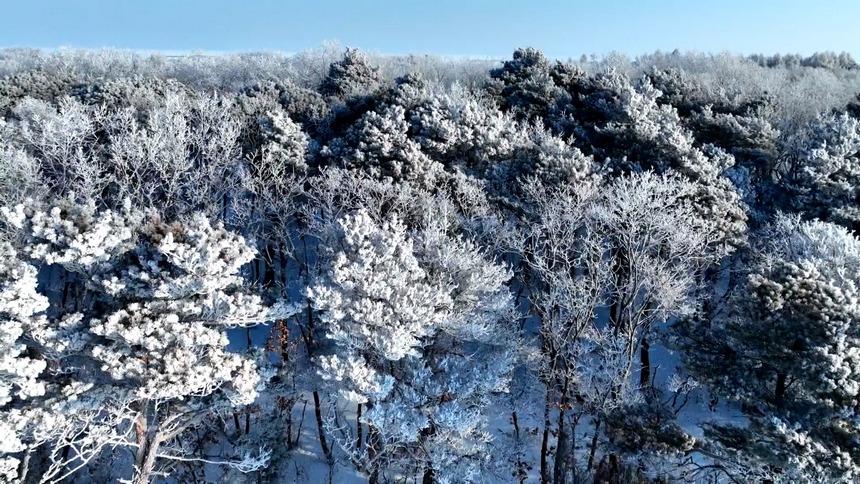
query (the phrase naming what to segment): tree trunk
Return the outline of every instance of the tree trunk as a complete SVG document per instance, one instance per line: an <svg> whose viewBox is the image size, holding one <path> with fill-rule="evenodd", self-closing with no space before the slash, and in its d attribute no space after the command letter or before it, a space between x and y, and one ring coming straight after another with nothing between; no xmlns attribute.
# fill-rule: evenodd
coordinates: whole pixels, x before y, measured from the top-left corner
<svg viewBox="0 0 860 484"><path fill-rule="evenodd" d="M578 473L577 462L576 439L578 423L582 415L581 413L575 413L572 419L570 431L570 445L569 443L570 460L568 468L572 474L572 482L576 483L580 482L580 474Z"/></svg>
<svg viewBox="0 0 860 484"><path fill-rule="evenodd" d="M517 452L517 459L516 470L517 474L520 484L524 482L527 476L527 474L524 463L522 461L522 453L519 447L521 441L520 434L520 430L518 421L518 417L516 411L512 411L512 421L514 428L515 432L515 436L518 447Z"/></svg>
<svg viewBox="0 0 860 484"><path fill-rule="evenodd" d="M239 419L238 414L235 410L233 413L233 418L235 430L238 433L242 432L241 431L241 427Z"/></svg>
<svg viewBox="0 0 860 484"><path fill-rule="evenodd" d="M141 413L138 417L135 423L135 431L137 435L137 441L138 445L135 456L135 466L134 475L132 479L132 484L149 484L152 478L152 474L158 449L160 445L160 440L157 429L148 423L146 417Z"/></svg>
<svg viewBox="0 0 860 484"><path fill-rule="evenodd" d="M19 465L18 474L19 482L26 483L27 475L29 470L29 466L31 454L31 449L27 448L24 452L24 454Z"/></svg>
<svg viewBox="0 0 860 484"><path fill-rule="evenodd" d="M379 435L374 426L369 424L369 430L368 430L370 438L369 445L370 466L368 484L378 484L379 480L379 470L378 455L380 451L380 446Z"/></svg>
<svg viewBox="0 0 860 484"><path fill-rule="evenodd" d="M564 423L564 419L565 413L563 409L560 409L558 423L557 443L556 448L556 454L554 462L553 477L553 484L564 484L564 469L567 458L567 444L568 438Z"/></svg>
<svg viewBox="0 0 860 484"><path fill-rule="evenodd" d="M610 319L610 324L613 330L613 334L618 335L622 329L626 330L623 311L624 311L624 299L628 296L625 294L613 294L611 299L609 315ZM611 271L615 278L615 287L622 287L629 276L625 267L626 255L622 250L616 248L612 250Z"/></svg>
<svg viewBox="0 0 860 484"><path fill-rule="evenodd" d="M313 394L315 418L317 423L320 445L327 462L332 463L332 456L330 448L327 443L322 420L320 399L318 391L314 391Z"/></svg>
<svg viewBox="0 0 860 484"><path fill-rule="evenodd" d="M362 446L363 440L363 427L361 422L362 408L362 404L358 403L357 406L356 425L357 429L356 448L360 451Z"/></svg>
<svg viewBox="0 0 860 484"><path fill-rule="evenodd" d="M778 372L776 385L775 392L775 404L777 408L781 408L783 403L786 386L787 375L783 372Z"/></svg>
<svg viewBox="0 0 860 484"><path fill-rule="evenodd" d="M641 369L640 372L640 391L650 387L651 379L650 348L650 344L645 336L641 339L640 350Z"/></svg>
<svg viewBox="0 0 860 484"><path fill-rule="evenodd" d="M296 402L295 398L291 397L290 399L286 401L284 405L284 409L286 422L286 432L287 450L293 450L294 446L292 437L293 433L293 421L292 410Z"/></svg>
<svg viewBox="0 0 860 484"><path fill-rule="evenodd" d="M70 283L68 280L69 276L67 274L64 278L63 288L62 293L61 304L61 308L65 311L70 289Z"/></svg>
<svg viewBox="0 0 860 484"><path fill-rule="evenodd" d="M594 427L594 436L593 434L591 445L589 457L587 465L587 471L589 471L593 468L596 452L598 440L599 431L601 424L601 419L597 417Z"/></svg>
<svg viewBox="0 0 860 484"><path fill-rule="evenodd" d="M269 289L275 285L275 251L271 244L267 244L265 247L264 263L263 286L264 288Z"/></svg>
<svg viewBox="0 0 860 484"><path fill-rule="evenodd" d="M550 419L550 398L549 393L547 393L544 416L544 428L542 438L540 461L540 472L542 484L548 484L550 481L549 471L547 462Z"/></svg>
<svg viewBox="0 0 860 484"><path fill-rule="evenodd" d="M313 316L313 309L309 299L306 306L307 326L304 328L300 327L301 334L304 341L308 357L311 358L315 349L314 332L315 323Z"/></svg>
<svg viewBox="0 0 860 484"><path fill-rule="evenodd" d="M554 484L563 484L564 480L564 468L567 461L567 442L568 438L565 426L565 408L567 404L567 398L569 379L566 375L559 407L558 426L556 450L556 454L554 462L553 477Z"/></svg>

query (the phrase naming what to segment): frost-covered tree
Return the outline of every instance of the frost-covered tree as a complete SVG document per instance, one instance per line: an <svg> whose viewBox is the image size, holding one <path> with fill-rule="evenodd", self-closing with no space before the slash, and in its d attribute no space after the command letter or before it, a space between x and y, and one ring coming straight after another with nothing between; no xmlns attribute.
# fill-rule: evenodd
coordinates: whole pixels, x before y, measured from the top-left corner
<svg viewBox="0 0 860 484"><path fill-rule="evenodd" d="M860 475L858 400L860 385L860 313L857 284L860 279L860 241L843 227L819 221L804 222L795 216L780 216L761 236L745 282L734 287L725 316L713 322L708 331L691 324L687 329L690 344L684 358L688 371L722 397L740 404L750 424L742 426L714 423L705 427L719 461L740 475L753 475L786 482L855 481Z"/></svg>
<svg viewBox="0 0 860 484"><path fill-rule="evenodd" d="M44 312L48 307L48 299L37 292L37 268L19 259L18 253L5 242L0 249L0 328L0 351L3 355L0 364L0 431L3 440L0 446L0 480L11 482L25 478L28 466L26 459L32 448L40 444L39 437L31 434L32 426L28 420L40 417L27 411L33 397L40 397L46 393L45 380L39 377L47 368L47 361L29 353L25 341L26 335L37 334L42 331L47 322ZM24 457L24 463L17 457Z"/></svg>
<svg viewBox="0 0 860 484"><path fill-rule="evenodd" d="M846 114L838 115L823 115L810 123L805 130L786 140L789 153L784 161L785 169L783 184L791 194L791 208L810 218L817 218L840 224L854 231L860 230L860 155L860 120Z"/></svg>
<svg viewBox="0 0 860 484"><path fill-rule="evenodd" d="M25 149L18 148L2 139L2 134L0 134L0 206L13 206L30 199L42 200L49 191L45 183L39 160L28 153ZM0 133L2 133L2 126L0 126Z"/></svg>
<svg viewBox="0 0 860 484"><path fill-rule="evenodd" d="M502 112L472 94L461 89L439 92L409 84L401 84L395 97L406 108L406 116L409 121L409 133L426 154L449 168L455 167L491 181L502 192L514 191L518 177L536 175L550 183L581 181L593 173L595 166L593 160L584 154L570 141L561 138L537 123L531 125L519 122L511 115Z"/></svg>
<svg viewBox="0 0 860 484"><path fill-rule="evenodd" d="M74 83L74 78L68 74L51 73L41 69L28 69L23 71L3 77L0 81L0 118L6 118L10 115L15 104L28 97L50 103L54 102L66 95Z"/></svg>
<svg viewBox="0 0 860 484"><path fill-rule="evenodd" d="M518 117L531 120L547 118L551 107L558 102L561 97L568 94L554 83L560 72L552 68L550 62L541 51L533 48L522 48L514 51L511 60L505 61L501 67L490 72L493 82L488 86L501 100L502 110L514 112Z"/></svg>
<svg viewBox="0 0 860 484"><path fill-rule="evenodd" d="M611 71L593 78L582 109L587 112L591 124L576 130L577 136L573 141L589 144L586 152L603 161L604 168L614 176L624 173L652 170L658 173L674 172L695 183L696 190L690 194L690 199L701 217L720 227L725 243L735 246L743 242L747 218L739 190L728 176L735 163L734 157L721 148L713 145L698 143L673 106L657 102L662 94L645 77L636 85L619 72Z"/></svg>
<svg viewBox="0 0 860 484"><path fill-rule="evenodd" d="M109 181L103 165L97 134L104 116L104 111L86 106L70 97L62 97L56 106L49 103L31 98L25 98L12 109L16 117L14 143L39 162L44 184L59 194L75 194L80 197L94 199L99 198Z"/></svg>
<svg viewBox="0 0 860 484"><path fill-rule="evenodd" d="M57 397L46 403L53 414L62 416L61 429L52 436L53 450L44 479L57 479L76 471L111 448L128 448L134 456L132 482L145 483L163 466L179 461L221 463L249 471L265 464L266 450L249 449L246 458L232 461L196 455L187 433L205 417L252 403L269 378L258 364L259 355L228 352L227 328L255 324L291 315L292 308L284 304L265 306L260 297L244 291L240 268L254 258L255 251L240 237L198 215L183 223L168 223L151 214L143 220L123 212L97 211L94 207L63 204L47 209L21 206L4 210L7 222L21 230L24 237L23 253L36 262L62 268L75 283L85 285L88 294L75 310L57 307L49 322L29 335L43 353L55 361L64 382Z"/></svg>
<svg viewBox="0 0 860 484"><path fill-rule="evenodd" d="M726 172L738 189L751 212L750 217L753 221L760 223L785 204L783 193L778 188L777 184L779 177L779 143L781 132L774 126L768 113L772 110L767 102L762 101L762 105L749 108L745 113L726 113L716 112L708 105L691 115L692 130L697 140L704 143L712 143L733 156L736 161L736 166Z"/></svg>
<svg viewBox="0 0 860 484"><path fill-rule="evenodd" d="M458 163L467 168L483 171L491 169L495 161L512 158L516 147L527 140L526 133L513 117L504 114L462 90L453 90L452 92L430 97L426 102L416 108L410 119L418 142L430 155L446 164L451 163Z"/></svg>
<svg viewBox="0 0 860 484"><path fill-rule="evenodd" d="M108 140L106 144L116 190L114 196L118 203L128 197L134 206L142 210L156 208L163 214L173 217L200 211L215 219L223 217L228 201L238 183L237 160L239 149L238 143L241 127L230 104L224 97L201 94L190 97L170 91L140 121L137 108L131 107L110 113L105 122Z"/></svg>
<svg viewBox="0 0 860 484"><path fill-rule="evenodd" d="M174 79L166 79L135 75L137 76L102 79L98 81L81 83L72 87L70 95L84 104L101 107L111 112L133 107L138 114L140 121L144 121L150 111L162 103L166 96L171 95L182 97L190 97L194 94L194 90L185 84Z"/></svg>
<svg viewBox="0 0 860 484"><path fill-rule="evenodd" d="M695 185L676 176L659 176L649 173L616 179L605 187L571 186L550 189L538 183L528 186L532 213L524 230L524 244L520 248L535 277L530 287L532 311L540 318L543 361L541 373L547 388L546 428L551 403L559 406L555 466L551 472L544 456L541 463L542 478L562 482L566 473L593 467L601 431L614 435L608 425L626 420L622 415L641 413L639 390L648 390L651 384L650 347L654 328L674 317L696 310L697 274L723 254L717 227L696 217L695 208L687 198ZM595 435L587 457L577 456L570 442L582 417L587 417ZM667 424L651 430L666 433L649 438L675 440L681 449L690 442L669 434L681 432ZM543 448L548 448L548 434L552 429L545 428Z"/></svg>
<svg viewBox="0 0 860 484"><path fill-rule="evenodd" d="M483 469L493 466L486 451L489 438L484 411L495 393L505 390L515 354L507 336L513 301L505 284L510 276L504 268L485 259L477 247L465 240L446 236L443 224L411 235L400 221L377 222L365 211L339 218L324 254L328 261L324 278L307 292L320 315L326 337L334 343L335 354L319 357L320 374L338 389L342 398L365 406L359 423L368 425L367 444L350 439L340 444L377 481L380 471L416 472L440 482L477 481Z"/></svg>
<svg viewBox="0 0 860 484"><path fill-rule="evenodd" d="M433 160L422 151L420 144L408 136L409 128L405 111L401 106L393 105L385 108L382 112L370 111L364 114L347 132L343 138L336 138L322 150L321 155L332 160L332 164L363 171L378 179L388 178L394 181L408 181L424 187L432 187L443 167L439 162Z"/></svg>
<svg viewBox="0 0 860 484"><path fill-rule="evenodd" d="M334 96L343 98L370 93L379 86L381 79L378 68L371 65L365 55L356 49L347 48L340 61L334 62L330 65L328 74L319 87L319 92L326 96Z"/></svg>

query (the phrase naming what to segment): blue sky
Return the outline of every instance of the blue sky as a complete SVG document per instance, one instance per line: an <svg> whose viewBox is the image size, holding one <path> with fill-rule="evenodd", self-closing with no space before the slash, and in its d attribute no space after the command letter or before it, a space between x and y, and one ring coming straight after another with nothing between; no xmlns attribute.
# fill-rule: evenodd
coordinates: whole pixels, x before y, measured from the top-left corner
<svg viewBox="0 0 860 484"><path fill-rule="evenodd" d="M321 45L324 40L335 40L344 45L382 53L409 53L509 57L514 48L533 45L550 56L561 58L618 51L633 56L658 50L757 53L799 53L807 55L819 50L846 51L860 59L860 0L453 0L313 0L309 1L247 0L0 0L0 47L20 46L45 48L68 47L96 48L107 47L153 51L250 51L269 50L293 52Z"/></svg>

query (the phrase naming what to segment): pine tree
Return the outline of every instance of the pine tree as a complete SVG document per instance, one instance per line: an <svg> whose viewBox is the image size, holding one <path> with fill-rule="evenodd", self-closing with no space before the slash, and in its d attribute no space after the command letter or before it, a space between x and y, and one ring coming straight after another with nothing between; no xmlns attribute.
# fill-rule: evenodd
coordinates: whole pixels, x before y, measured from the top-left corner
<svg viewBox="0 0 860 484"><path fill-rule="evenodd" d="M88 294L72 309L58 305L58 315L29 335L65 376L58 382L52 399L42 402L61 422L54 422L52 465L45 473L45 478L60 478L100 457L106 448L129 447L134 453L133 482L146 483L162 463L195 459L186 432L206 417L254 402L267 379L258 362L261 354L228 352L226 329L287 317L294 310L282 303L266 307L259 296L246 293L239 269L254 258L255 251L240 237L198 215L183 223L167 223L151 214L143 218L124 212L97 211L93 205L82 206L66 203L47 209L20 206L4 210L7 220L24 234L23 252L36 263L61 267L67 280L84 286ZM248 455L244 460L222 462L247 471L265 465L265 451L259 456Z"/></svg>
<svg viewBox="0 0 860 484"><path fill-rule="evenodd" d="M746 282L733 288L727 313L708 330L690 326L687 333L692 343L685 357L686 366L692 374L719 395L739 404L749 420L749 426L710 423L707 434L723 457L740 456L739 471L773 479L830 480L849 482L860 477L860 455L857 444L860 435L857 403L860 392L860 296L857 285L860 280L860 241L842 227L819 221L803 222L798 217L780 216L761 236Z"/></svg>
<svg viewBox="0 0 860 484"><path fill-rule="evenodd" d="M19 259L18 254L9 244L4 243L0 248L0 351L3 355L0 359L0 432L2 438L0 445L0 480L11 482L24 478L28 467L26 462L22 463L20 457L26 457L29 452L40 443L39 436L33 434L33 423L44 416L29 408L34 397L40 397L46 394L46 380L40 377L47 367L46 360L30 353L25 342L26 335L39 334L48 323L44 313L48 306L48 299L37 292L37 268Z"/></svg>

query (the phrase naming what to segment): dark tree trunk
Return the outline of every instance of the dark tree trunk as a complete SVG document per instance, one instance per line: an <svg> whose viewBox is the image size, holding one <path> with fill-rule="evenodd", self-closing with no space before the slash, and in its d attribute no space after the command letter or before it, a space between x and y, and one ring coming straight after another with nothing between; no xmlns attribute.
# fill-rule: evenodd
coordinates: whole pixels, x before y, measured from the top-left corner
<svg viewBox="0 0 860 484"><path fill-rule="evenodd" d="M378 455L380 451L380 440L379 435L374 426L370 425L368 430L370 438L369 444L370 468L368 483L371 484L378 484L379 480L379 468Z"/></svg>
<svg viewBox="0 0 860 484"><path fill-rule="evenodd" d="M547 460L549 448L548 440L549 442L550 422L550 397L548 392L547 394L544 415L544 425L541 448L540 461L540 472L542 484L547 484L550 482L550 478Z"/></svg>
<svg viewBox="0 0 860 484"><path fill-rule="evenodd" d="M70 287L70 282L67 280L65 280L63 284L62 296L61 303L61 308L65 310L68 299ZM69 275L66 275L64 279L68 279Z"/></svg>
<svg viewBox="0 0 860 484"><path fill-rule="evenodd" d="M643 337L640 346L640 358L641 362L640 379L640 389L644 390L650 386L651 380L650 348L650 344L645 336Z"/></svg>
<svg viewBox="0 0 860 484"><path fill-rule="evenodd" d="M362 404L358 403L357 406L356 425L357 431L356 446L357 450L361 450L363 442L363 427L361 422L362 410Z"/></svg>
<svg viewBox="0 0 860 484"><path fill-rule="evenodd" d="M517 454L517 464L516 470L517 474L520 484L524 482L527 476L527 474L524 463L522 461L522 456L521 452L518 447ZM512 421L514 428L515 432L515 436L518 446L520 443L520 430L518 420L518 416L515 410L512 414Z"/></svg>
<svg viewBox="0 0 860 484"><path fill-rule="evenodd" d="M559 409L556 454L554 462L553 477L554 484L563 484L564 480L565 466L567 462L568 446L567 448L568 438L565 423L568 387L569 383L569 379L566 375L562 392Z"/></svg>
<svg viewBox="0 0 860 484"><path fill-rule="evenodd" d="M784 397L786 389L786 383L787 377L784 372L778 372L777 377L775 392L775 404L777 408L781 408L784 401Z"/></svg>
<svg viewBox="0 0 860 484"><path fill-rule="evenodd" d="M597 447L600 425L601 427L601 419L597 417L594 427L594 434L592 438L591 445L587 467L587 471L589 471L593 468Z"/></svg>
<svg viewBox="0 0 860 484"><path fill-rule="evenodd" d="M263 287L269 289L273 287L275 283L275 262L276 264L275 255L275 251L271 245L267 244L265 247L264 262Z"/></svg>
<svg viewBox="0 0 860 484"><path fill-rule="evenodd" d="M292 411L295 401L294 399L290 399L286 407L286 432L287 450L293 450L292 428L293 424Z"/></svg>
<svg viewBox="0 0 860 484"><path fill-rule="evenodd" d="M330 464L332 461L332 455L326 439L321 413L321 405L318 391L314 391L313 394L315 418L316 420L321 448L326 459Z"/></svg>

